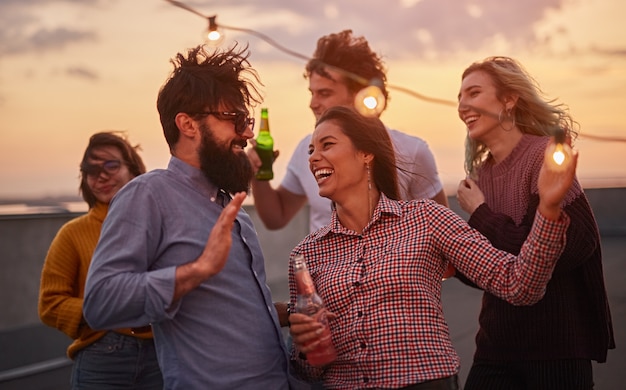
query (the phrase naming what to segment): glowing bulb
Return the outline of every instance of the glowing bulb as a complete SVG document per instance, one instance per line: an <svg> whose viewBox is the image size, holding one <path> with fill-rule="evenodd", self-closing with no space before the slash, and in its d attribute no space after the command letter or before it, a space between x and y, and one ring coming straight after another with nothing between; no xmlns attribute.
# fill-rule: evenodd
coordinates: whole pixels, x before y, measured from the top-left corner
<svg viewBox="0 0 626 390"><path fill-rule="evenodd" d="M555 134L555 143L547 148L545 157L546 163L549 169L556 172L564 171L568 166L571 159L572 151L569 145L565 141L565 134L562 130Z"/></svg>
<svg viewBox="0 0 626 390"><path fill-rule="evenodd" d="M222 34L218 31L209 31L207 35L208 40L211 41L217 41L221 39L222 38Z"/></svg>
<svg viewBox="0 0 626 390"><path fill-rule="evenodd" d="M218 26L215 20L216 16L208 17L209 23L208 31L205 30L204 36L205 44L206 42L209 46L216 47L220 45L224 39L224 35L221 30Z"/></svg>
<svg viewBox="0 0 626 390"><path fill-rule="evenodd" d="M371 96L368 96L363 99L363 103L367 108L371 110L375 109L378 104L377 100L375 97Z"/></svg>
<svg viewBox="0 0 626 390"><path fill-rule="evenodd" d="M554 152L552 156L552 157L554 161L557 165L561 165L563 164L566 157L564 152L563 149L563 145L561 144L557 144Z"/></svg>
<svg viewBox="0 0 626 390"><path fill-rule="evenodd" d="M378 116L384 111L386 99L379 86L373 85L369 85L358 92L355 97L355 103L354 101L355 109L361 114L370 117Z"/></svg>

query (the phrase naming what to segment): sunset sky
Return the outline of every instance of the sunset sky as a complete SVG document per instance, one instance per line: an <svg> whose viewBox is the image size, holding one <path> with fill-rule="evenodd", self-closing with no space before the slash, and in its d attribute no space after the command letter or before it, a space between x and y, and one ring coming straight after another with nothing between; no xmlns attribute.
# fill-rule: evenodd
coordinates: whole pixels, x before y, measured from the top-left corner
<svg viewBox="0 0 626 390"><path fill-rule="evenodd" d="M388 70L388 82L434 98L456 101L462 71L472 62L493 55L508 55L520 60L539 83L546 95L568 105L571 113L581 126L581 136L575 145L581 153L578 175L584 187L626 186L626 142L601 142L590 136L626 139L626 31L622 26L626 8L624 0L349 0L339 1L236 0L182 1L205 15L217 15L217 23L260 31L286 48L310 56L319 36L349 28L370 40L372 48L384 57ZM0 0L0 198L26 198L77 194L79 162L90 134L104 130L125 130L133 143L139 143L148 169L166 167L169 156L156 111L156 94L172 68L169 59L178 53L201 43L206 20L162 0ZM251 64L258 70L276 146L282 153L276 163L277 186L296 143L313 128L314 118L308 108L307 82L303 77L304 60L287 55L254 36L227 30L226 47L234 41L249 45ZM456 107L422 101L390 88L391 100L382 118L386 125L426 139L434 154L448 194L454 194L458 181L463 178L463 144L465 127L457 116Z"/></svg>

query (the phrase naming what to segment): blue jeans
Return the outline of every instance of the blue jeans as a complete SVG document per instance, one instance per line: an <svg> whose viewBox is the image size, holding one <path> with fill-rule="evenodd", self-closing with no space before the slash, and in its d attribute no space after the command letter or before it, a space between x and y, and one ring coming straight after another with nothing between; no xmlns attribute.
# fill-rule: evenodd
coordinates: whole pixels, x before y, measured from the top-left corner
<svg viewBox="0 0 626 390"><path fill-rule="evenodd" d="M78 352L75 357L72 370L71 385L71 390L137 389L150 390L163 389L163 382L161 372L158 363L153 339L141 339L109 331L100 339Z"/></svg>

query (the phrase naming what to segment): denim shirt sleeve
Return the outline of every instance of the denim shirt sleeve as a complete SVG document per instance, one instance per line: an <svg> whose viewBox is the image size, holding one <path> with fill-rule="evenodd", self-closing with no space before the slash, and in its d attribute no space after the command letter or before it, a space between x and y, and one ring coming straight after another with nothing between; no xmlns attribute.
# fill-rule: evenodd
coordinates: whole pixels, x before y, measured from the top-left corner
<svg viewBox="0 0 626 390"><path fill-rule="evenodd" d="M175 285L175 266L153 269L151 262L158 249L162 223L159 204L143 182L131 182L118 193L111 204L109 212L104 222L100 239L93 256L87 279L83 309L85 319L93 329L106 329L141 326L175 315L177 305L171 303Z"/></svg>

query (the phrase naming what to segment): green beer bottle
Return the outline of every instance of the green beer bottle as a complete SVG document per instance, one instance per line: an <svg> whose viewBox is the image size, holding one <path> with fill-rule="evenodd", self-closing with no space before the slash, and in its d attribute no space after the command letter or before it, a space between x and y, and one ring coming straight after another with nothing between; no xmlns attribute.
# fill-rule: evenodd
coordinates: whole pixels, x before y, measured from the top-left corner
<svg viewBox="0 0 626 390"><path fill-rule="evenodd" d="M273 146L274 142L269 130L268 113L268 108L261 108L261 119L259 133L258 137L256 139L257 144L256 147L256 151L261 160L262 164L256 175L256 180L272 180L274 175L272 167L274 158L274 150Z"/></svg>

